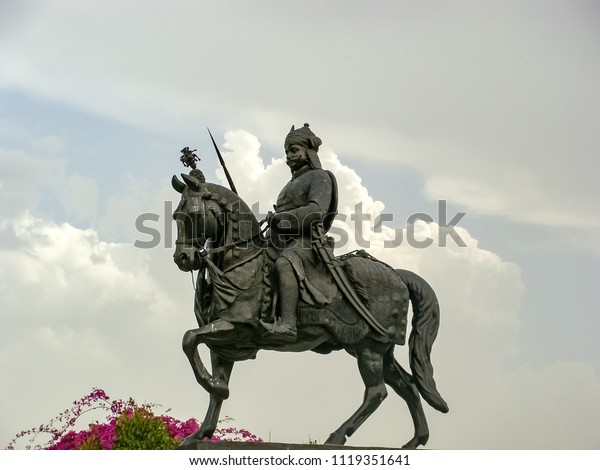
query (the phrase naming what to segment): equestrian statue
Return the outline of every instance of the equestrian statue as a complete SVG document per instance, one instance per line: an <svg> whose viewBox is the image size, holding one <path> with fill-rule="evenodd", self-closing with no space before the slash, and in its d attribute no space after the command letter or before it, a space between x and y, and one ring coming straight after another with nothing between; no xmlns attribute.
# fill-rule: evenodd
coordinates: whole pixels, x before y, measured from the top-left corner
<svg viewBox="0 0 600 470"><path fill-rule="evenodd" d="M338 189L334 173L322 168L318 153L321 141L306 124L298 130L293 127L285 138L284 147L291 178L280 192L273 212L260 222L238 195L217 146L213 141L231 189L207 181L196 165L198 157L186 146L180 161L193 170L172 179L173 188L182 195L173 216L178 225L174 261L182 271L198 271L193 308L199 326L184 333L182 346L198 382L210 395L208 410L199 430L186 438L180 447L193 448L195 442L212 436L216 428L222 403L229 395L229 380L235 362L255 358L259 350L295 352L312 351L323 354L344 350L356 358L365 389L363 401L355 413L330 435L325 444L342 445L378 407L387 395L387 385L406 401L413 421L414 435L403 447L410 448L425 445L430 436L420 397L436 410L447 413L448 406L437 390L429 355L439 327L439 306L435 293L426 281L413 272L394 268L361 250L336 257L333 252L334 240L327 234L337 213ZM408 340L410 374L394 358L395 345L405 345L409 302L412 306L412 326ZM199 344L205 344L211 352L211 372L205 367L198 352Z"/></svg>

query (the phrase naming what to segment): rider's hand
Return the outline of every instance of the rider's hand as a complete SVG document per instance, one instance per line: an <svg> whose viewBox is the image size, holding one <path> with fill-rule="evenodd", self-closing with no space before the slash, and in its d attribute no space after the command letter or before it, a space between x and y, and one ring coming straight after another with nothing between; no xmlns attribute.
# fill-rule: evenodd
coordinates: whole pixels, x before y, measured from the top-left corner
<svg viewBox="0 0 600 470"><path fill-rule="evenodd" d="M260 225L263 225L265 222L270 228L272 221L272 220L275 214L271 211L270 210L267 214L266 218L260 221Z"/></svg>

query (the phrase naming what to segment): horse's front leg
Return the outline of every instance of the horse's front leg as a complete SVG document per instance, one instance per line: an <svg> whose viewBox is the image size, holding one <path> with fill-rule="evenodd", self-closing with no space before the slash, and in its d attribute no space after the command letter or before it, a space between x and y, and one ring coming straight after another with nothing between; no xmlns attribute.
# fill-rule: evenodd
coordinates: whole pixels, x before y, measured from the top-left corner
<svg viewBox="0 0 600 470"><path fill-rule="evenodd" d="M205 418L201 424L199 431L196 433L200 439L212 437L213 434L216 429L218 422L223 399L211 394L210 397L209 406ZM213 377L225 384L227 387L229 382L234 363L235 362L228 361L211 351L211 357Z"/></svg>
<svg viewBox="0 0 600 470"><path fill-rule="evenodd" d="M217 374L212 375L206 368L203 363L198 352L198 345L202 343L209 343L216 341L223 336L229 335L234 330L234 326L228 322L219 320L198 329L188 330L183 337L182 346L184 352L188 358L197 381L203 388L213 396L222 400L229 397L228 378L225 380Z"/></svg>
<svg viewBox="0 0 600 470"><path fill-rule="evenodd" d="M195 448L194 443L203 439L212 437L217 426L223 399L211 394L208 409L205 418L202 422L199 430L187 437L179 447L185 449ZM228 384L234 363L226 360L222 358L215 353L211 351L211 357L213 377L227 384Z"/></svg>

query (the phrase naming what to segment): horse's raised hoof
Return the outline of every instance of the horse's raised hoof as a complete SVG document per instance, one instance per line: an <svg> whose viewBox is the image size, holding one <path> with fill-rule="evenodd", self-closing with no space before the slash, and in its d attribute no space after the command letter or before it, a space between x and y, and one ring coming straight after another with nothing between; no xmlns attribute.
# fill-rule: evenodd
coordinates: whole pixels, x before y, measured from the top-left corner
<svg viewBox="0 0 600 470"><path fill-rule="evenodd" d="M335 433L334 431L325 442L325 445L343 445L345 444L347 439L345 435L340 433Z"/></svg>

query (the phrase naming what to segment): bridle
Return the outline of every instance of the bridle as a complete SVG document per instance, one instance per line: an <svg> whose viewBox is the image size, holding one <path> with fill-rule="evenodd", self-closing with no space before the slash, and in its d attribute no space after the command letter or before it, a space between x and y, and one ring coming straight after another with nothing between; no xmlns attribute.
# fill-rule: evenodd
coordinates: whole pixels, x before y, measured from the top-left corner
<svg viewBox="0 0 600 470"><path fill-rule="evenodd" d="M243 248L247 247L249 243L253 243L258 239L260 244L264 244L269 240L264 236L270 226L266 225L255 235L249 239L240 240L224 245L216 247L210 247L211 241L214 241L210 238L206 239L203 237L195 237L190 240L185 239L181 240L178 238L175 242L176 245L181 245L191 247L196 247L195 253L202 259L203 259L213 254L218 254L237 248Z"/></svg>

